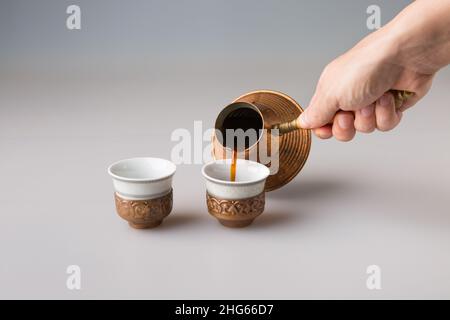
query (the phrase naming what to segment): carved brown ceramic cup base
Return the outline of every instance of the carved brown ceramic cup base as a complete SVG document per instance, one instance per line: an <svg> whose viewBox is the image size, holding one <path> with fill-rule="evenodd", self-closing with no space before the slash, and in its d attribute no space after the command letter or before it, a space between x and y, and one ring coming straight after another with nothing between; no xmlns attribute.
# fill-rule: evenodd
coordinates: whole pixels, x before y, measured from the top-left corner
<svg viewBox="0 0 450 320"><path fill-rule="evenodd" d="M234 200L220 199L207 193L206 196L208 210L211 215L218 219L221 224L227 227L236 228L240 228L245 227L251 224L255 218L259 216L264 211L265 201L265 195L263 191L262 193L256 196L244 199Z"/></svg>
<svg viewBox="0 0 450 320"><path fill-rule="evenodd" d="M115 198L116 210L120 217L129 222L130 226L137 229L144 229L156 227L160 225L165 217L169 215L172 209L173 197L172 189L168 194L158 198L145 200L130 200L122 198L115 192Z"/></svg>

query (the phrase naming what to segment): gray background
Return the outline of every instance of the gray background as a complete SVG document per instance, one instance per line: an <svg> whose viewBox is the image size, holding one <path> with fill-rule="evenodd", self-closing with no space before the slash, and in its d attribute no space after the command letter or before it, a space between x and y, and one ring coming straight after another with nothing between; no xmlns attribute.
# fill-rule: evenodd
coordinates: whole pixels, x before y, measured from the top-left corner
<svg viewBox="0 0 450 320"><path fill-rule="evenodd" d="M366 7L371 4L381 5L383 24L394 17L409 1L52 1L0 1L0 298L408 298L450 298L449 140L450 136L450 69L440 72L429 95L407 114L395 132L358 136L352 143L313 140L311 155L302 173L286 187L268 194L266 212L248 229L233 230L222 227L206 212L200 165L179 165L174 182L175 209L160 228L144 231L133 230L115 214L111 183L105 168L116 160L136 156L170 157L172 131L177 128L193 129L193 120L200 120L209 128L222 107L246 91L265 88L283 91L307 106L323 66L366 34ZM68 31L65 26L67 5L78 4L82 10L82 31ZM370 291L365 287L367 265L378 264L382 270L382 291ZM82 290L73 292L66 288L66 266L75 264L82 268Z"/></svg>

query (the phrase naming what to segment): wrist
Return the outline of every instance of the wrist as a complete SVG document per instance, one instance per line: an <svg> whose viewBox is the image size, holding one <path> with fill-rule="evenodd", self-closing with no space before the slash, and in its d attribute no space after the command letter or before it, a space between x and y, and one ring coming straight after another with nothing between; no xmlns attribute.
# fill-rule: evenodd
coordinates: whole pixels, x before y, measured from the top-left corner
<svg viewBox="0 0 450 320"><path fill-rule="evenodd" d="M450 63L450 7L449 3L444 5L431 1L416 1L404 10L388 24L380 30L383 33L389 53L395 63L405 68L421 74L433 74L443 67Z"/></svg>

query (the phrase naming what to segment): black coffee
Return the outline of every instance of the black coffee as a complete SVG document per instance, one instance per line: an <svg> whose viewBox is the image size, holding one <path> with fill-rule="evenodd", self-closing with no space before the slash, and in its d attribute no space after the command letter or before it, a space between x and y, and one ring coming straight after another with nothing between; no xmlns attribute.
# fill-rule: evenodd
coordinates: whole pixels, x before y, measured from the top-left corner
<svg viewBox="0 0 450 320"><path fill-rule="evenodd" d="M234 149L243 145L245 149L256 143L259 138L261 129L263 129L263 121L260 114L255 110L248 108L241 108L231 112L226 116L220 129L223 139L223 145L228 148ZM233 137L234 141L227 141L227 130L231 129L234 133Z"/></svg>

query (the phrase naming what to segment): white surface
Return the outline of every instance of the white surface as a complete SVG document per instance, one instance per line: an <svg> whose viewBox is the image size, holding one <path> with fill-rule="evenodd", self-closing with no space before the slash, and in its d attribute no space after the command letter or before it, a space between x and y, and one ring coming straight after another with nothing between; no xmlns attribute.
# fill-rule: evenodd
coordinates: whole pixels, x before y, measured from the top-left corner
<svg viewBox="0 0 450 320"><path fill-rule="evenodd" d="M0 297L5 298L279 298L450 298L450 216L449 212L450 164L450 109L441 101L450 101L446 74L437 78L433 90L420 106L406 114L400 127L394 132L359 136L353 143L313 140L311 155L300 175L282 189L267 193L265 211L250 227L240 230L225 228L208 214L205 201L205 188L200 165L179 165L174 178L174 209L159 228L144 231L131 229L115 212L111 179L104 169L115 159L146 155L170 158L170 133L179 126L192 130L194 120L202 119L211 124L224 101L240 94L237 89L227 89L222 99L212 96L198 97L195 92L183 91L179 103L160 98L161 111L180 104L180 111L188 107L180 101L192 101L205 107L182 119L172 118L173 112L159 116L172 119L173 125L147 126L147 118L154 113L148 106L150 97L144 84L120 85L121 90L99 90L118 93L110 97L89 91L89 85L73 90L73 85L68 87L26 85L28 96L22 96L3 84L0 148L5 151L1 155L0 230ZM371 291L366 288L366 267L374 263L382 268L382 291ZM82 290L73 292L66 288L66 267L75 264L82 269ZM140 117L125 117L118 106L129 103ZM117 133L117 120L128 125ZM65 109L49 109L47 105L64 105ZM102 121L107 109L110 113L109 122ZM47 88L53 88L54 94L46 96ZM98 108L92 109L92 101L97 101ZM83 123L83 132L79 131L79 123ZM35 101L40 101L40 109L36 108ZM296 88L287 87L286 93ZM209 107L208 117L203 116Z"/></svg>
<svg viewBox="0 0 450 320"><path fill-rule="evenodd" d="M206 181L206 188L208 193L221 199L235 200L249 198L258 195L264 191L265 182L270 172L266 166L253 161L237 159L236 178L234 182L230 181L231 159L227 159L225 160L215 160L203 166L202 173Z"/></svg>
<svg viewBox="0 0 450 320"><path fill-rule="evenodd" d="M118 161L108 167L108 172L112 178L115 191L123 198L128 199L152 199L160 197L170 192L172 185L172 178L176 170L176 165L166 159L152 158L136 158L121 160Z"/></svg>

